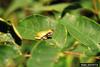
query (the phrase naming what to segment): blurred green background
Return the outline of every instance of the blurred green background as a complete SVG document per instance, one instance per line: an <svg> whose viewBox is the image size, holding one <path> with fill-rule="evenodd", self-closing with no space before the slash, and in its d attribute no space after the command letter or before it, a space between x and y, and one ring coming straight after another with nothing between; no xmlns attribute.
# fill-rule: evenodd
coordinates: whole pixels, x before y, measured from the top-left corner
<svg viewBox="0 0 100 67"><path fill-rule="evenodd" d="M11 38L7 40L8 34L0 34L0 39L1 41L3 38L4 43L0 42L0 67L79 67L80 63L99 63L100 65L100 54L96 45L96 44L100 43L100 19L99 20L100 14L100 0L0 0L0 18L2 18L6 20L11 22L21 35L23 39L22 40L22 44L19 48L17 44L12 45L12 43L6 43L6 45L5 46L5 41L9 41ZM32 34L42 30L49 29L49 28L53 28L56 30L53 37L56 42L53 41L53 39L49 41L41 41L39 42L33 38L35 34L33 36ZM60 47L50 46L52 44L56 44L54 43L58 42ZM62 16L63 15L65 16L68 12L68 14L63 20L59 20ZM31 26L31 22L32 22L34 21L36 22L36 26L34 22L33 24L35 25ZM63 24L61 25L58 23L58 25L56 25L56 22L60 22ZM68 29L68 32L66 33L67 30L64 25L66 25ZM78 3L81 7L77 6ZM49 17L49 22L46 20L48 19ZM63 41L66 40L66 41L64 44ZM37 46L38 43L41 46ZM57 59L58 60L53 60L53 59ZM30 54L32 55L30 58ZM68 7L71 6L72 4L72 7ZM36 16L32 16L35 15L36 13ZM24 33L22 32L27 31ZM93 51L91 50L92 48L93 50ZM53 23L49 23L50 22L51 22ZM19 53L21 52L22 54ZM81 14L81 18L80 16Z"/></svg>

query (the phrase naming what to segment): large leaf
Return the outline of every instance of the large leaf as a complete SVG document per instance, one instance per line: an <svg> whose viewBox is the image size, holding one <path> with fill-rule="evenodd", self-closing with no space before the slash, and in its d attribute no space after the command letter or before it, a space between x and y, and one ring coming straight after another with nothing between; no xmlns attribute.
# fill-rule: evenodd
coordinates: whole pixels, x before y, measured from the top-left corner
<svg viewBox="0 0 100 67"><path fill-rule="evenodd" d="M17 27L17 28L23 39L27 39L34 40L34 38L38 32L45 31L46 30L53 29L54 25L55 27L56 22L52 21L52 19L48 19L47 17L39 15L33 15L31 16L30 16L26 18L20 22L19 23Z"/></svg>
<svg viewBox="0 0 100 67"><path fill-rule="evenodd" d="M85 17L77 15L78 16L67 14L66 17L65 17L61 20L61 24L65 25L66 26L68 30L71 35L82 43L86 46L89 47L90 51L91 49L91 54L94 54L98 52L99 50L100 52L100 45L99 47L100 39L100 26L93 21Z"/></svg>
<svg viewBox="0 0 100 67"><path fill-rule="evenodd" d="M39 46L36 47L35 45L35 49L34 47L32 51L32 56L29 60L27 65L29 66L27 67L53 67L56 62L57 61L59 57L58 54L60 53L61 49L56 46L55 47L55 42L51 41L50 42L46 41L43 41L37 44Z"/></svg>
<svg viewBox="0 0 100 67"><path fill-rule="evenodd" d="M28 67L52 67L54 63L56 62L57 59L57 54L60 50L59 48L53 46L50 46L50 44L47 42L44 41L38 44L39 46L35 47L32 52L32 57L30 59L28 63ZM52 45L52 44L51 44Z"/></svg>
<svg viewBox="0 0 100 67"><path fill-rule="evenodd" d="M58 24L57 25L55 30L54 31L54 35L53 33L52 39L50 39L42 41L41 40L39 41L35 44L34 45L33 49L32 50L32 56L29 60L27 64L28 66L29 67L53 67L57 60L58 60L59 56L59 54L64 47L67 39L67 31L65 26Z"/></svg>

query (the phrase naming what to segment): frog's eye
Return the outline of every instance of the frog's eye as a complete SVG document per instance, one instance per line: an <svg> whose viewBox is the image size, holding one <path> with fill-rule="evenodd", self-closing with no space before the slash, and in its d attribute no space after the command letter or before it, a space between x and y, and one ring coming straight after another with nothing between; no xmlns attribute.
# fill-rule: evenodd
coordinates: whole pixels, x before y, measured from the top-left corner
<svg viewBox="0 0 100 67"><path fill-rule="evenodd" d="M46 35L50 36L54 33L52 32L48 32L48 34Z"/></svg>

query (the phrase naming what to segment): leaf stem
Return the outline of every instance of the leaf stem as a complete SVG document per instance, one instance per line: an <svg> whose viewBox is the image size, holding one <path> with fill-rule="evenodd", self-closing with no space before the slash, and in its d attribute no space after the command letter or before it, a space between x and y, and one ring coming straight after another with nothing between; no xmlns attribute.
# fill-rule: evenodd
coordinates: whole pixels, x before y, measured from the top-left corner
<svg viewBox="0 0 100 67"><path fill-rule="evenodd" d="M98 15L98 9L96 5L96 0L92 0L94 12Z"/></svg>
<svg viewBox="0 0 100 67"><path fill-rule="evenodd" d="M64 54L67 55L75 55L76 56L77 54L78 57L85 54L77 52L65 51ZM93 57L93 59L95 59L100 60L100 56L97 56Z"/></svg>

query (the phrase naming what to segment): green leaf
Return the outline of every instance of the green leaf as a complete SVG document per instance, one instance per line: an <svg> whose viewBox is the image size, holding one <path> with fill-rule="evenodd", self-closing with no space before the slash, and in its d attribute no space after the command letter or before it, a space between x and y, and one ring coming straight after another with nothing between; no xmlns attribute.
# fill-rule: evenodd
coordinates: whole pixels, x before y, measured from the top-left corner
<svg viewBox="0 0 100 67"><path fill-rule="evenodd" d="M30 16L26 18L20 22L19 23L17 27L18 30L23 39L35 40L34 39L37 33L39 33L41 31L45 31L50 29L54 29L54 27L56 23L57 22L55 22L51 19L47 19L49 18L44 16L38 15L34 15Z"/></svg>
<svg viewBox="0 0 100 67"><path fill-rule="evenodd" d="M50 45L50 43L43 41L39 43L36 45L40 45L36 47L32 50L32 56L29 60L28 65L28 67L34 67L32 66L37 67L52 67L56 61L57 59L57 53L60 52L60 49L54 46L50 46L53 44Z"/></svg>
<svg viewBox="0 0 100 67"><path fill-rule="evenodd" d="M11 35L8 33L4 34L6 33L0 33L0 67L9 67L10 66L15 67L16 66L15 61L14 59L18 57L19 56L21 56L22 52L21 54L19 46L14 42L14 41Z"/></svg>
<svg viewBox="0 0 100 67"><path fill-rule="evenodd" d="M76 40L77 39L73 38L68 32L67 39L66 46L64 47L64 51L68 50L73 47Z"/></svg>
<svg viewBox="0 0 100 67"><path fill-rule="evenodd" d="M56 63L54 67L67 67L68 65L66 63L66 56L62 57L60 57L58 62Z"/></svg>
<svg viewBox="0 0 100 67"><path fill-rule="evenodd" d="M5 42L14 42L14 40L10 33L5 33L7 34L3 33L0 32L0 43Z"/></svg>
<svg viewBox="0 0 100 67"><path fill-rule="evenodd" d="M10 46L14 44L1 44L3 45L0 44L1 45L0 48L0 66L4 65L3 66L8 64L6 63L10 63L10 59L11 61L11 63L15 63L13 62L12 61L15 61L13 59L20 55L17 49L17 47L15 48L14 46Z"/></svg>
<svg viewBox="0 0 100 67"><path fill-rule="evenodd" d="M31 53L32 53L32 56L29 60L27 64L28 67L53 67L57 60L58 60L59 56L58 54L60 53L65 46L65 44L67 40L67 31L65 26L58 24L57 23L55 30L54 31L54 35L53 33L52 39L42 40L44 41L40 40L35 44L34 45L34 46Z"/></svg>
<svg viewBox="0 0 100 67"><path fill-rule="evenodd" d="M66 27L58 23L56 26L55 30L54 31L54 35L52 36L52 40L56 43L58 47L63 48L64 48L67 40L67 31ZM59 20L58 21L59 23Z"/></svg>
<svg viewBox="0 0 100 67"><path fill-rule="evenodd" d="M22 43L21 49L22 53L25 53L23 54L30 52L37 42L36 40L23 40L23 45Z"/></svg>
<svg viewBox="0 0 100 67"><path fill-rule="evenodd" d="M65 17L61 20L61 24L65 25L67 28L69 32L72 36L78 40L83 44L88 47L89 47L90 51L91 49L91 54L93 54L93 55L100 51L100 45L99 47L100 39L100 33L99 29L100 31L100 26L93 21L83 16L76 15L78 16L67 14L66 17Z"/></svg>
<svg viewBox="0 0 100 67"><path fill-rule="evenodd" d="M6 13L5 11L5 16L7 16L14 11L20 8L22 8L29 5L30 3L31 5L32 0L13 0L7 11Z"/></svg>
<svg viewBox="0 0 100 67"><path fill-rule="evenodd" d="M83 0L81 3L81 4L83 7L84 8L91 10L93 10L93 1L91 0Z"/></svg>

